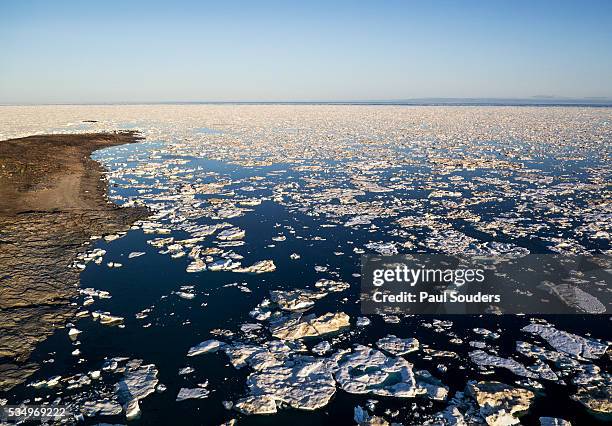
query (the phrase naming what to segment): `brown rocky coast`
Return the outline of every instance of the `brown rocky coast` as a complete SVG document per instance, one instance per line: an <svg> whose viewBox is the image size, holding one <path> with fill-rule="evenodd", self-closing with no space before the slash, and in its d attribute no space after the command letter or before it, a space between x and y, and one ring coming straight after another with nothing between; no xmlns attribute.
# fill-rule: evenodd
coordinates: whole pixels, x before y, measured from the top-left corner
<svg viewBox="0 0 612 426"><path fill-rule="evenodd" d="M34 347L73 317L75 309L73 302L78 293L79 270L70 267L78 254L93 235L103 235L127 230L133 222L146 216L148 211L143 208L121 208L106 199L107 185L104 179L104 168L89 156L97 149L139 141L140 137L133 132L118 133L43 135L0 141L0 391L9 389L24 380L38 369L38 365L28 360Z"/></svg>

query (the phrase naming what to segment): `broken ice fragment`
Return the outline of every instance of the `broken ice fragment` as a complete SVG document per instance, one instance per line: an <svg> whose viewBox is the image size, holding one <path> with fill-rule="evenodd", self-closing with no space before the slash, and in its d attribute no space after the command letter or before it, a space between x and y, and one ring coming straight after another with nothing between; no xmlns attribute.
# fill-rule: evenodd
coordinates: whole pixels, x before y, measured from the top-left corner
<svg viewBox="0 0 612 426"><path fill-rule="evenodd" d="M189 366L179 369L178 374L181 375L187 375L192 373L196 370L192 367Z"/></svg>
<svg viewBox="0 0 612 426"><path fill-rule="evenodd" d="M199 344L189 349L187 356L194 356L210 352L215 352L224 344L219 341L214 339L210 339L202 342Z"/></svg>
<svg viewBox="0 0 612 426"><path fill-rule="evenodd" d="M263 395L265 396L250 396L239 400L235 403L233 407L238 411L242 413L247 415L256 414L273 414L277 412L276 402L271 397Z"/></svg>
<svg viewBox="0 0 612 426"><path fill-rule="evenodd" d="M200 259L196 259L190 263L186 268L186 272L190 273L194 273L199 272L206 270L206 266L205 262Z"/></svg>
<svg viewBox="0 0 612 426"><path fill-rule="evenodd" d="M466 390L476 401L479 407L480 414L485 420L487 424L493 426L512 425L520 423L515 415L528 410L535 396L533 392L525 389L512 387L499 382L492 381L490 382L469 382Z"/></svg>
<svg viewBox="0 0 612 426"><path fill-rule="evenodd" d="M387 421L380 417L376 416L370 416L369 413L360 406L356 406L354 409L354 415L353 419L354 419L358 426L388 426L389 424Z"/></svg>
<svg viewBox="0 0 612 426"><path fill-rule="evenodd" d="M71 340L76 340L77 336L82 332L74 327L69 330L68 334Z"/></svg>
<svg viewBox="0 0 612 426"><path fill-rule="evenodd" d="M194 298L196 295L194 292L190 291L178 291L174 293L184 299L190 300Z"/></svg>
<svg viewBox="0 0 612 426"><path fill-rule="evenodd" d="M266 396L277 402L285 403L293 408L305 410L313 410L326 406L336 390L335 382L333 376L334 362L330 360L303 356L296 356L283 363L271 364L261 367L247 378L247 385L254 396Z"/></svg>
<svg viewBox="0 0 612 426"><path fill-rule="evenodd" d="M97 415L104 416L113 416L121 414L123 410L120 404L110 400L105 399L100 401L85 401L81 408L83 415L87 417L92 417Z"/></svg>
<svg viewBox="0 0 612 426"><path fill-rule="evenodd" d="M417 383L418 389L424 389L427 397L433 400L441 401L446 399L448 395L449 388L443 385L441 381L433 376L426 370L419 370L415 371L415 375Z"/></svg>
<svg viewBox="0 0 612 426"><path fill-rule="evenodd" d="M395 356L405 355L405 354L419 350L419 341L415 338L411 338L401 339L393 335L389 335L384 338L379 339L376 344L379 348Z"/></svg>
<svg viewBox="0 0 612 426"><path fill-rule="evenodd" d="M371 321L366 317L358 317L356 321L356 326L359 327L364 327L370 325Z"/></svg>
<svg viewBox="0 0 612 426"><path fill-rule="evenodd" d="M183 401L189 399L202 399L208 397L210 390L203 388L181 388L176 398L177 402Z"/></svg>
<svg viewBox="0 0 612 426"><path fill-rule="evenodd" d="M155 391L155 387L158 382L157 376L158 371L154 364L149 365L128 367L123 379L115 385L116 392L120 402L123 406L128 420L136 418L140 416L140 410L138 401L144 398ZM136 365L141 363L137 360Z"/></svg>
<svg viewBox="0 0 612 426"><path fill-rule="evenodd" d="M425 393L424 389L418 388L411 364L403 358L397 357L392 358L388 357L381 352L362 345L355 345L352 352L340 355L338 359L338 368L335 373L336 380L341 388L348 393L359 394L367 394L405 398L415 397L416 395Z"/></svg>
<svg viewBox="0 0 612 426"><path fill-rule="evenodd" d="M117 316L111 315L109 312L95 311L91 313L94 320L99 320L100 324L111 325L116 325L122 323L124 319L125 318Z"/></svg>
<svg viewBox="0 0 612 426"><path fill-rule="evenodd" d="M491 366L505 368L517 375L530 378L538 378L539 375L527 369L524 365L517 361L509 358L504 358L489 354L481 350L469 352L470 359L476 364L480 366Z"/></svg>
<svg viewBox="0 0 612 426"><path fill-rule="evenodd" d="M315 283L315 287L320 288L324 291L335 292L340 292L350 288L350 284L341 281L337 281L326 279L320 279Z"/></svg>
<svg viewBox="0 0 612 426"><path fill-rule="evenodd" d="M560 418L550 417L541 417L539 418L540 426L572 426L570 422L566 420Z"/></svg>
<svg viewBox="0 0 612 426"><path fill-rule="evenodd" d="M559 330L549 325L545 325L532 323L522 328L522 331L538 335L548 342L552 346L558 350L579 358L594 359L600 358L607 351L608 345L599 341L594 339L586 338Z"/></svg>
<svg viewBox="0 0 612 426"><path fill-rule="evenodd" d="M327 293L317 293L306 290L300 290L282 291L276 290L270 292L272 302L276 303L281 309L288 311L304 311L314 306L315 301L324 297Z"/></svg>
<svg viewBox="0 0 612 426"><path fill-rule="evenodd" d="M253 273L257 274L275 271L276 267L272 260L263 260L259 261L248 267L242 267L233 269L234 272L247 273Z"/></svg>
<svg viewBox="0 0 612 426"><path fill-rule="evenodd" d="M338 313L328 313L318 317L311 315L300 317L284 318L270 325L270 330L274 337L285 340L292 340L301 339L305 337L310 337L319 336L337 331L350 325L348 315L342 312Z"/></svg>
<svg viewBox="0 0 612 426"><path fill-rule="evenodd" d="M230 228L219 232L216 237L220 240L227 241L239 240L244 238L245 236L245 231L239 228Z"/></svg>

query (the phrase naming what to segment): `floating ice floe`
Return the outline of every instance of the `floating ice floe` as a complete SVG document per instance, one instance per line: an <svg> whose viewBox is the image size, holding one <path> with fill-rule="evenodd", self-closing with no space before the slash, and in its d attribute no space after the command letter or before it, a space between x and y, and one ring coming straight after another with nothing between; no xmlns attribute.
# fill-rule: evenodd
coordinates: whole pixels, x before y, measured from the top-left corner
<svg viewBox="0 0 612 426"><path fill-rule="evenodd" d="M233 406L236 410L244 414L250 415L253 414L273 414L277 412L277 408L275 400L271 397L267 396L248 396L250 397L243 398L237 401Z"/></svg>
<svg viewBox="0 0 612 426"><path fill-rule="evenodd" d="M371 320L369 318L365 317L358 317L356 321L356 326L359 327L365 327L371 324Z"/></svg>
<svg viewBox="0 0 612 426"><path fill-rule="evenodd" d="M207 398L210 393L208 389L200 387L196 388L181 388L176 398L177 403L178 402L190 399L202 399Z"/></svg>
<svg viewBox="0 0 612 426"><path fill-rule="evenodd" d="M339 313L328 313L317 317L313 314L304 316L299 315L286 317L277 320L270 325L270 330L273 336L279 339L286 340L293 340L324 335L330 333L336 332L350 326L349 317L346 313L341 312Z"/></svg>
<svg viewBox="0 0 612 426"><path fill-rule="evenodd" d="M221 231L217 234L217 238L220 240L225 241L230 241L243 239L245 236L245 231L239 228L232 228Z"/></svg>
<svg viewBox="0 0 612 426"><path fill-rule="evenodd" d="M391 354L391 355L398 356L404 355L419 350L419 341L415 338L411 338L401 339L393 335L389 335L385 337L380 339L376 342L376 346L380 349Z"/></svg>
<svg viewBox="0 0 612 426"><path fill-rule="evenodd" d="M87 401L83 404L81 408L81 412L85 417L104 416L113 416L120 415L123 411L122 406L118 403L111 400L105 399L100 401Z"/></svg>
<svg viewBox="0 0 612 426"><path fill-rule="evenodd" d="M568 421L560 418L552 417L541 417L539 418L540 426L572 426L571 422Z"/></svg>
<svg viewBox="0 0 612 426"><path fill-rule="evenodd" d="M173 292L181 298L184 299L190 300L195 298L196 294L194 290L194 286L182 286L180 290L180 291Z"/></svg>
<svg viewBox="0 0 612 426"><path fill-rule="evenodd" d="M491 426L501 426L519 424L520 420L515 416L528 410L532 404L535 394L528 390L511 386L498 382L493 381L489 382L469 382L465 392L475 399L478 407L480 416Z"/></svg>
<svg viewBox="0 0 612 426"><path fill-rule="evenodd" d="M385 242L373 242L365 244L365 247L382 255L393 255L398 254L398 249L395 243L391 242L383 243Z"/></svg>
<svg viewBox="0 0 612 426"><path fill-rule="evenodd" d="M579 358L594 359L600 358L607 350L608 344L592 339L585 338L577 335L558 330L552 326L532 323L522 328L522 331L540 336L556 349L560 351Z"/></svg>
<svg viewBox="0 0 612 426"><path fill-rule="evenodd" d="M72 329L71 327L68 333L69 337L73 340L76 340L77 336L83 331L77 329L73 327Z"/></svg>
<svg viewBox="0 0 612 426"><path fill-rule="evenodd" d="M145 252L132 252L128 254L128 259L136 258L142 256L146 254Z"/></svg>
<svg viewBox="0 0 612 426"><path fill-rule="evenodd" d="M509 358L504 358L489 354L481 350L469 352L469 356L472 362L482 367L489 366L508 369L515 374L523 377L534 378L539 378L539 375L527 369L524 365L517 361Z"/></svg>
<svg viewBox="0 0 612 426"><path fill-rule="evenodd" d="M101 323L99 324L110 325L117 325L122 323L124 319L123 317L113 315L109 312L97 311L92 312L92 319L97 320Z"/></svg>
<svg viewBox="0 0 612 426"><path fill-rule="evenodd" d="M91 298L96 297L102 299L110 299L111 297L110 293L107 291L102 290L98 290L91 288L81 288L83 289L79 289L79 292L84 295L91 297Z"/></svg>
<svg viewBox="0 0 612 426"><path fill-rule="evenodd" d="M247 273L253 273L257 274L269 272L272 272L277 268L272 260L263 260L257 262L250 266L246 267L240 267L232 270L234 272Z"/></svg>
<svg viewBox="0 0 612 426"><path fill-rule="evenodd" d="M194 356L199 355L204 353L215 352L219 349L225 344L219 341L214 339L210 339L202 342L199 344L189 349L187 356Z"/></svg>
<svg viewBox="0 0 612 426"><path fill-rule="evenodd" d="M277 402L286 404L293 408L307 410L312 410L326 406L336 390L333 374L334 361L303 356L304 357L294 357L285 363L258 370L247 377L247 386L254 396L266 396Z"/></svg>
<svg viewBox="0 0 612 426"><path fill-rule="evenodd" d="M192 373L196 370L193 367L187 366L180 369L179 368L178 374L181 375L187 375Z"/></svg>
<svg viewBox="0 0 612 426"><path fill-rule="evenodd" d="M546 282L538 287L547 291L552 295L560 300L564 303L580 312L591 314L601 314L606 313L607 309L605 305L596 297L587 292L575 285L569 284L555 284L550 282Z"/></svg>
<svg viewBox="0 0 612 426"><path fill-rule="evenodd" d="M370 416L370 414L360 406L356 406L354 409L354 414L353 418L355 422L356 422L358 426L388 426L389 424L387 421L380 417L376 416Z"/></svg>
<svg viewBox="0 0 612 426"><path fill-rule="evenodd" d="M338 369L335 373L335 377L338 384L344 391L356 394L367 394L403 398L410 398L420 395L425 395L432 399L445 399L449 389L443 385L428 372L423 370L415 373L411 363L400 357L388 357L381 352L362 345L355 345L352 351L335 355L338 365Z"/></svg>
<svg viewBox="0 0 612 426"><path fill-rule="evenodd" d="M200 272L206 270L207 267L205 262L200 259L196 259L190 263L186 268L186 272L193 273Z"/></svg>
<svg viewBox="0 0 612 426"><path fill-rule="evenodd" d="M271 301L277 304L282 310L289 311L304 311L314 306L316 301L326 296L326 293L318 292L314 292L306 290L296 290L284 291L276 290L270 292L271 298L270 296Z"/></svg>
<svg viewBox="0 0 612 426"><path fill-rule="evenodd" d="M571 399L572 399L580 403L589 411L597 415L608 417L612 415L612 375L606 373L600 376L599 380L595 380L585 386L579 386L576 392L571 395Z"/></svg>
<svg viewBox="0 0 612 426"><path fill-rule="evenodd" d="M476 328L472 329L472 331L477 334L481 335L484 337L491 339L497 339L501 336L497 333L496 333L484 328Z"/></svg>
<svg viewBox="0 0 612 426"><path fill-rule="evenodd" d="M98 248L94 249L78 255L76 261L72 264L79 269L84 269L88 263L92 261L97 264L101 264L103 260L103 256L106 254L106 250Z"/></svg>
<svg viewBox="0 0 612 426"><path fill-rule="evenodd" d="M209 271L218 271L235 269L239 266L230 259L219 259L207 265Z"/></svg>
<svg viewBox="0 0 612 426"><path fill-rule="evenodd" d="M138 402L154 392L158 381L157 377L158 371L155 365L151 364L145 365L141 365L142 360L128 363L126 372L123 379L116 385L116 391L125 413L128 420L139 418L141 413Z"/></svg>
<svg viewBox="0 0 612 426"><path fill-rule="evenodd" d="M45 380L40 380L35 382L29 383L29 387L30 386L36 389L37 389L45 387L48 388L52 388L57 386L60 384L60 380L62 380L62 376L61 375L57 375Z"/></svg>
<svg viewBox="0 0 612 426"><path fill-rule="evenodd" d="M315 287L322 289L322 291L331 292L340 292L350 288L350 284L342 281L337 281L326 279L320 279L315 283Z"/></svg>

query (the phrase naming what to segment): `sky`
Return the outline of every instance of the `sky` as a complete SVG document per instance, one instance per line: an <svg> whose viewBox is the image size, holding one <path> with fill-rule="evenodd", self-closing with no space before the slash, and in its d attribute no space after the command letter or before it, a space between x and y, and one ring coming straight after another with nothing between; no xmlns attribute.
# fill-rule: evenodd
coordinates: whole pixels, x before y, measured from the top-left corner
<svg viewBox="0 0 612 426"><path fill-rule="evenodd" d="M214 101L322 101L391 100L422 98L612 98L612 1L517 0L403 1L328 0L276 1L157 1L91 0L85 1L45 0L0 0L0 103L60 103Z"/></svg>

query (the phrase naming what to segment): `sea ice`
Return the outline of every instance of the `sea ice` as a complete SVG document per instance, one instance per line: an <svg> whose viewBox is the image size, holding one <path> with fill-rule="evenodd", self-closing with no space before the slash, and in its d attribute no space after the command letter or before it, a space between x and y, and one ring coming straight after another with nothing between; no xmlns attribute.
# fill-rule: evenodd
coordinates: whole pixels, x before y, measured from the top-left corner
<svg viewBox="0 0 612 426"><path fill-rule="evenodd" d="M328 313L318 317L314 315L285 317L276 321L270 325L270 331L274 337L285 340L294 340L309 337L319 336L338 331L350 325L348 315L342 312L338 313Z"/></svg>
<svg viewBox="0 0 612 426"><path fill-rule="evenodd" d="M538 335L547 341L551 346L560 351L579 358L594 359L600 358L607 350L608 345L594 339L589 339L573 334L558 330L552 326L533 323L522 328L522 331L533 334Z"/></svg>
<svg viewBox="0 0 612 426"><path fill-rule="evenodd" d="M411 352L417 351L419 348L419 341L415 338L411 338L401 339L393 335L389 335L380 339L376 343L378 348L395 356L405 355Z"/></svg>
<svg viewBox="0 0 612 426"><path fill-rule="evenodd" d="M158 381L157 377L158 371L155 365L151 364L145 365L141 365L141 361L136 361L132 363L128 363L124 377L115 387L117 395L121 404L122 404L128 420L139 417L140 411L138 401L143 399L155 391Z"/></svg>
<svg viewBox="0 0 612 426"><path fill-rule="evenodd" d="M202 342L199 344L189 349L187 356L194 356L199 355L204 353L215 352L225 344L219 341L214 339L210 339Z"/></svg>
<svg viewBox="0 0 612 426"><path fill-rule="evenodd" d="M189 399L200 399L207 398L210 392L208 389L202 388L181 388L176 398L177 402L183 401Z"/></svg>

